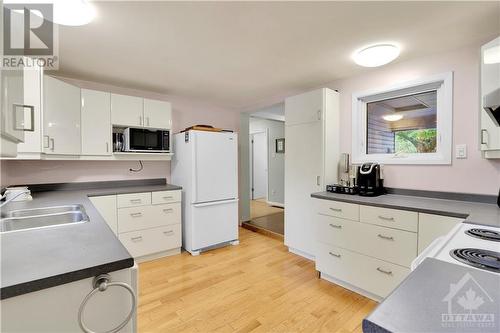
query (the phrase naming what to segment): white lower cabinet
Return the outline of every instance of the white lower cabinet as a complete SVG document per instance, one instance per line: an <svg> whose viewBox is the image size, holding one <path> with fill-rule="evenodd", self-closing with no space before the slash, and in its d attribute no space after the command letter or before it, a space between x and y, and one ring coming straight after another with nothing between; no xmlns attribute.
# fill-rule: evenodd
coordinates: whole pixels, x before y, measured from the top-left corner
<svg viewBox="0 0 500 333"><path fill-rule="evenodd" d="M316 217L315 221L316 235L316 268L324 279L337 283L379 301L386 297L410 272L411 263L422 250L436 238L445 234L457 223L463 219L419 213L401 210L353 204L326 200L316 199Z"/></svg>
<svg viewBox="0 0 500 333"><path fill-rule="evenodd" d="M146 192L107 196L93 197L91 199L95 206L129 252L138 261L179 253L182 243L181 210L181 190L169 191Z"/></svg>

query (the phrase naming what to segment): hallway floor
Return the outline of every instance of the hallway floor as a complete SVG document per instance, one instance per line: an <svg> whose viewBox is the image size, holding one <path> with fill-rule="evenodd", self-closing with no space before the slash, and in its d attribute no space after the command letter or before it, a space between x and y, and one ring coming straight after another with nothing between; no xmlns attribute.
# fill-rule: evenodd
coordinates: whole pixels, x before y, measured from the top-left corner
<svg viewBox="0 0 500 333"><path fill-rule="evenodd" d="M251 200L251 221L244 223L244 227L249 227L248 229L255 231L264 231L264 233L269 232L276 235L280 236L284 236L284 209L278 207L270 206L266 203L265 199L260 199L256 200Z"/></svg>

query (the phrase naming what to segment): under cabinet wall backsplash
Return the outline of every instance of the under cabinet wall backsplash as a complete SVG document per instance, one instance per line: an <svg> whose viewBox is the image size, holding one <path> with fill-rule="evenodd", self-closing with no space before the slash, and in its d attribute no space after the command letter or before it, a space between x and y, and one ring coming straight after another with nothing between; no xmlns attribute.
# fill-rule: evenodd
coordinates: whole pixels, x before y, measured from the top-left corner
<svg viewBox="0 0 500 333"><path fill-rule="evenodd" d="M170 162L166 161L143 161L144 169L139 172L129 172L130 168L136 169L140 164L136 161L56 161L14 160L4 161L2 163L2 185L34 184L45 183L104 181L160 178L166 178L170 181Z"/></svg>

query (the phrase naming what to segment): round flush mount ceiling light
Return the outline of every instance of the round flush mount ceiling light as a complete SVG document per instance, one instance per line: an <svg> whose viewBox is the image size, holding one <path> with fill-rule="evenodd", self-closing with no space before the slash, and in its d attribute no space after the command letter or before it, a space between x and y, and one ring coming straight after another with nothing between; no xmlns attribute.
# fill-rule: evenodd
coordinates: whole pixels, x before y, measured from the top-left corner
<svg viewBox="0 0 500 333"><path fill-rule="evenodd" d="M52 22L60 25L73 26L81 26L90 23L96 16L96 11L94 5L85 0L5 0L4 4L40 4L40 3L53 5ZM44 14L37 10L30 11L38 16L48 20L48 19Z"/></svg>
<svg viewBox="0 0 500 333"><path fill-rule="evenodd" d="M389 114L391 115L386 115L382 117L384 120L392 122L401 120L402 118L403 120L403 115L399 114Z"/></svg>
<svg viewBox="0 0 500 333"><path fill-rule="evenodd" d="M376 67L384 65L391 62L398 57L400 53L400 49L397 45L390 43L385 43L383 44L378 44L365 47L355 52L353 56L353 59L355 63L361 66L368 67Z"/></svg>

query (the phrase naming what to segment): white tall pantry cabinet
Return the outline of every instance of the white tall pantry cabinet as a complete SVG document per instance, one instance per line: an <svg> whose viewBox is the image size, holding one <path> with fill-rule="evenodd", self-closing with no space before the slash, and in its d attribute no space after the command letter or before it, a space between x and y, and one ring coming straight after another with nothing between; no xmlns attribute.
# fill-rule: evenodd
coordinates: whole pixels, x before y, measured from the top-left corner
<svg viewBox="0 0 500 333"><path fill-rule="evenodd" d="M285 138L286 142L285 163L285 243L290 251L309 258L314 258L316 245L315 236L315 212L310 194L324 190L327 183L337 183L338 170L339 146L339 96L338 92L325 88L316 90L285 99Z"/></svg>

